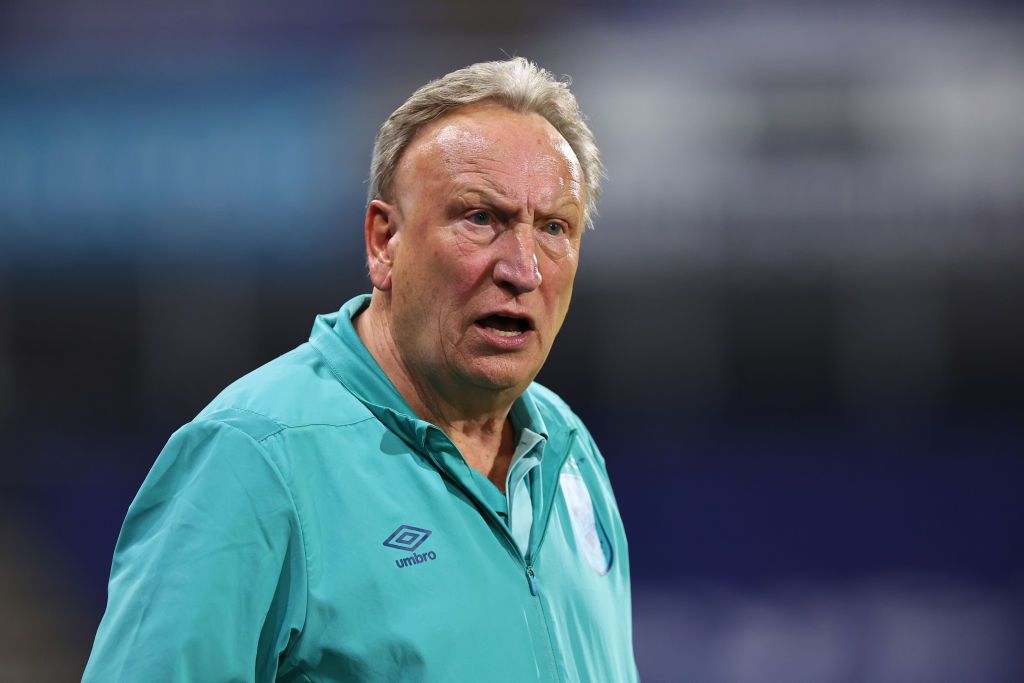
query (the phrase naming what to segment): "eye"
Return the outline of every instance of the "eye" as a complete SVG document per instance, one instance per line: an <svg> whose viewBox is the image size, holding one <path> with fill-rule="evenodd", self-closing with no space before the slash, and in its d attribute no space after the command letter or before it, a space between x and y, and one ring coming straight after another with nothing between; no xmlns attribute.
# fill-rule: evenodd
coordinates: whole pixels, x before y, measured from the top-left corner
<svg viewBox="0 0 1024 683"><path fill-rule="evenodd" d="M469 215L470 222L476 225L483 226L488 225L492 222L492 218L489 212L483 211L477 211Z"/></svg>
<svg viewBox="0 0 1024 683"><path fill-rule="evenodd" d="M554 236L559 236L564 234L565 230L564 226L558 222L548 222L544 227L544 231L548 234Z"/></svg>

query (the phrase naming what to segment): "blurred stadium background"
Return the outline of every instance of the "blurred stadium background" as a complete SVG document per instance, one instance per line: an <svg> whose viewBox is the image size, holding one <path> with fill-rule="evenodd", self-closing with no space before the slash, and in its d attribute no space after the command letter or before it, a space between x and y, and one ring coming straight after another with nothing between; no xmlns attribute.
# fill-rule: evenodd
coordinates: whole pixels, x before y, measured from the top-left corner
<svg viewBox="0 0 1024 683"><path fill-rule="evenodd" d="M0 4L0 546L0 667L9 680L62 681L79 678L103 607L111 552L126 508L165 439L229 381L305 340L314 316L367 289L360 238L366 173L375 127L416 85L467 63L519 53L568 75L605 152L609 178L596 229L586 236L573 311L541 379L578 408L605 451L631 539L637 657L644 681L755 682L1007 682L1024 680L1024 79L1024 12L1004 2L857 3L639 2L390 3L56 1Z"/></svg>

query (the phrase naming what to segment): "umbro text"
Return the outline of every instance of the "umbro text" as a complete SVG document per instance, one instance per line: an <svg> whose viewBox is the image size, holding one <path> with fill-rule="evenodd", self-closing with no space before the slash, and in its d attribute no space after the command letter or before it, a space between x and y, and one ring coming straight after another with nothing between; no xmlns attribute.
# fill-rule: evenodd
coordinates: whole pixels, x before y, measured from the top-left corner
<svg viewBox="0 0 1024 683"><path fill-rule="evenodd" d="M428 561L436 559L436 553L433 551L429 551L425 553L414 553L410 556L395 560L396 566L402 568L412 565L421 564Z"/></svg>

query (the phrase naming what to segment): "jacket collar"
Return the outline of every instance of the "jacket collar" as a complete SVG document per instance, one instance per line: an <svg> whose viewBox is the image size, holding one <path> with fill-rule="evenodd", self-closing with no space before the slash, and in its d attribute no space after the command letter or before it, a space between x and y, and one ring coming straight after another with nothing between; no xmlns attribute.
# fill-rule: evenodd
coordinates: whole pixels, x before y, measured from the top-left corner
<svg viewBox="0 0 1024 683"><path fill-rule="evenodd" d="M353 319L370 305L370 294L353 297L337 313L320 315L315 320L309 343L324 357L338 381L390 429L418 449L432 450L431 441L436 440L440 430L434 425L418 418L370 353L355 330ZM510 413L517 431L524 427L548 439L548 429L529 388L515 402Z"/></svg>

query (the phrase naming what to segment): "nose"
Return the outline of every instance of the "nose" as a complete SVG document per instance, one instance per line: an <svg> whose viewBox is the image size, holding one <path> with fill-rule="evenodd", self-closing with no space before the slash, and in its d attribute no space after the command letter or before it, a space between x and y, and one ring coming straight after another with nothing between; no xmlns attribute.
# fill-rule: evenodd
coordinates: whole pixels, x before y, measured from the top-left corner
<svg viewBox="0 0 1024 683"><path fill-rule="evenodd" d="M497 254L493 272L493 278L497 284L516 294L526 293L537 289L543 280L538 267L535 238L532 226L528 224L519 224L503 232L495 242Z"/></svg>

